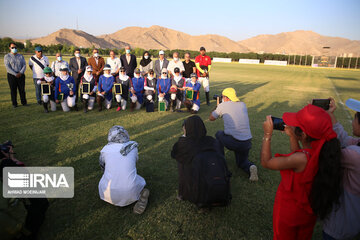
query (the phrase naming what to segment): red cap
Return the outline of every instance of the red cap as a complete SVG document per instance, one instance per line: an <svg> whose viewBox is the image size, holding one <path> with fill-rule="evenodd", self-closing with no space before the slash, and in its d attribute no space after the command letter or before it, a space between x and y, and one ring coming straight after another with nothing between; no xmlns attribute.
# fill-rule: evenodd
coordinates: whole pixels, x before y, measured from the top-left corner
<svg viewBox="0 0 360 240"><path fill-rule="evenodd" d="M323 109L314 105L309 104L299 111L294 113L287 112L283 114L283 119L286 125L290 126L299 127L303 130L306 134L315 139L324 139L329 140L337 136L333 129L331 119L328 113Z"/></svg>

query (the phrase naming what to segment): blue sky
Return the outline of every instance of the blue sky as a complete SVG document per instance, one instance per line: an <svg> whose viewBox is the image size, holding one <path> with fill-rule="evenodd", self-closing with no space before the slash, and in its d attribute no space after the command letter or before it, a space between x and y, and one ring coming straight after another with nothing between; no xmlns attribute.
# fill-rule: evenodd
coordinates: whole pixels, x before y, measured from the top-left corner
<svg viewBox="0 0 360 240"><path fill-rule="evenodd" d="M75 29L77 18L79 29L94 35L98 35L114 32L125 27L132 26L148 27L154 25L158 25L187 33L192 35L211 34L218 34L228 37L233 40L241 40L261 34L271 34L299 30L311 30L323 35L343 37L355 40L360 40L360 0L305 0L301 1L269 0L232 1L222 0L210 0L206 1L198 0L165 0L161 1L153 0L145 1L117 0L88 1L77 0L0 0L0 37L8 36L16 38L25 38L45 36L61 28L70 28Z"/></svg>

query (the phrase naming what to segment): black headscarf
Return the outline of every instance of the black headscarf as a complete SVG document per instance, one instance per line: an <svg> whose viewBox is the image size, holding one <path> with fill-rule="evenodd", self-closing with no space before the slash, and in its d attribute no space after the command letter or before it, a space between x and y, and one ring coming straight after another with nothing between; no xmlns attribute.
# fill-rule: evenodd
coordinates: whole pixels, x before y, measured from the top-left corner
<svg viewBox="0 0 360 240"><path fill-rule="evenodd" d="M140 65L143 67L147 66L152 60L151 61L150 53L147 51L146 50L143 54L143 56L140 62ZM149 57L148 59L145 59L145 54L147 53Z"/></svg>
<svg viewBox="0 0 360 240"><path fill-rule="evenodd" d="M173 151L172 149L171 156L179 162L185 164L190 163L194 156L200 151L201 145L209 141L206 137L207 132L204 123L200 117L196 115L194 115L185 120L184 124L186 133L186 137L180 137L177 143L173 147Z"/></svg>

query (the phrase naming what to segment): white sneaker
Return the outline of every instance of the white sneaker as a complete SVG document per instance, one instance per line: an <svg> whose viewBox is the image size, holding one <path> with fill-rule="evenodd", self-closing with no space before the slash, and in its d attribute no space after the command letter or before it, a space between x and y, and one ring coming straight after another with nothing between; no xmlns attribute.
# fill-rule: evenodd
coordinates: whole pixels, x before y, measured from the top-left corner
<svg viewBox="0 0 360 240"><path fill-rule="evenodd" d="M249 169L250 171L250 175L249 180L252 181L258 181L257 167L255 165L251 165Z"/></svg>

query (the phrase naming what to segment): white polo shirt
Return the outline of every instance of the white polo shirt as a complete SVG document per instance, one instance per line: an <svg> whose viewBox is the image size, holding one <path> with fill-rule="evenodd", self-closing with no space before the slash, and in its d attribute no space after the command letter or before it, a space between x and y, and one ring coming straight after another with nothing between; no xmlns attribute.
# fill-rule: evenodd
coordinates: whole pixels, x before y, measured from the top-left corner
<svg viewBox="0 0 360 240"><path fill-rule="evenodd" d="M29 66L32 66L33 76L33 78L40 79L44 77L43 69L35 62L30 58L29 61ZM33 57L43 64L44 67L48 67L50 63L49 64L49 59L45 56L43 55L41 59L39 59L35 56L37 55L33 55Z"/></svg>
<svg viewBox="0 0 360 240"><path fill-rule="evenodd" d="M171 72L173 74L174 74L174 70L177 66L180 70L180 72L186 71L185 70L184 66L183 64L181 60L180 62L180 59L176 62L176 64L174 60L171 60L168 65L167 70Z"/></svg>
<svg viewBox="0 0 360 240"><path fill-rule="evenodd" d="M121 63L119 58L116 57L113 59L112 60L111 57L107 58L106 63L107 65L108 63L111 67L111 74L117 72L117 70L121 67Z"/></svg>

